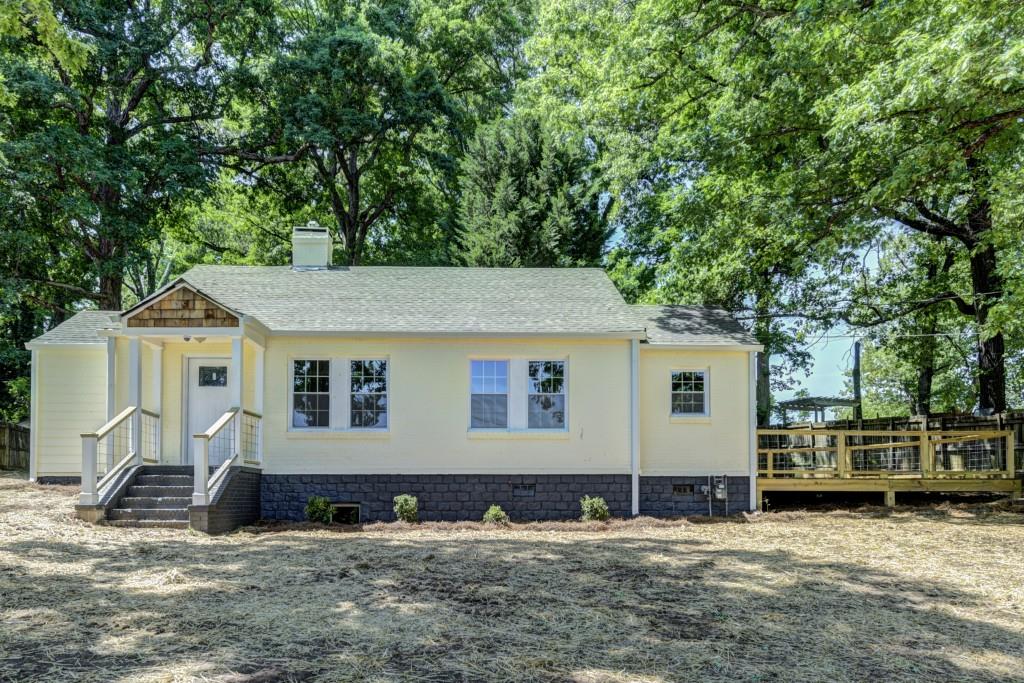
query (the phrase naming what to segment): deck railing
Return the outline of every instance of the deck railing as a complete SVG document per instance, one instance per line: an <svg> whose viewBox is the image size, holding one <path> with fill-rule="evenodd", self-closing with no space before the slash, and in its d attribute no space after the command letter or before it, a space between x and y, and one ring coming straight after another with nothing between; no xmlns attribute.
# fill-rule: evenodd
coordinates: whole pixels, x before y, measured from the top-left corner
<svg viewBox="0 0 1024 683"><path fill-rule="evenodd" d="M131 405L94 432L82 433L82 455L80 505L96 505L104 490L123 470L132 465L159 461L160 441L160 415Z"/></svg>
<svg viewBox="0 0 1024 683"><path fill-rule="evenodd" d="M913 477L934 478L1012 478L1014 474L1014 437L1011 431L887 431L880 430L766 429L757 431L758 476L765 478L859 478Z"/></svg>

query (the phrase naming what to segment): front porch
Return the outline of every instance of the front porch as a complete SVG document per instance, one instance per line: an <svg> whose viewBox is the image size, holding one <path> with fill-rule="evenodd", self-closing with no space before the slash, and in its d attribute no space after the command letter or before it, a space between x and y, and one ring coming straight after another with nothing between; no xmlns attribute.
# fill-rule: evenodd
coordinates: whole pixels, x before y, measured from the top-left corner
<svg viewBox="0 0 1024 683"><path fill-rule="evenodd" d="M1004 493L1020 499L1022 482L1015 472L1014 436L1012 431L905 431L806 429L764 429L757 431L757 508L762 509L765 492L881 492L887 506L895 505L897 492L981 492Z"/></svg>
<svg viewBox="0 0 1024 683"><path fill-rule="evenodd" d="M120 330L110 330L107 339L107 421L94 431L82 433L81 488L77 510L79 517L93 521L114 517L122 520L183 522L190 508L208 509L233 468L259 471L262 465L263 437L262 423L265 334L258 325L184 285L172 287L122 315ZM165 495L130 495L139 477L174 477L173 490ZM128 499L129 507L120 504L120 499ZM182 490L187 475L189 490Z"/></svg>

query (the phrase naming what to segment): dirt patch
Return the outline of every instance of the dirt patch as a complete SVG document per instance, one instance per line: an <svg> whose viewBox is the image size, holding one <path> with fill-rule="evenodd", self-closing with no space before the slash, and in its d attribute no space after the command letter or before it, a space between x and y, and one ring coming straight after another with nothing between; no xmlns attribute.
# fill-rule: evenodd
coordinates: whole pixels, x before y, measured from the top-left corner
<svg viewBox="0 0 1024 683"><path fill-rule="evenodd" d="M1005 505L944 505L921 509L869 508L741 516L712 524L683 520L618 520L607 524L547 523L492 526L475 523L364 526L361 530L300 525L260 525L220 538L179 531L120 529L84 524L71 517L75 491L3 479L0 488L0 680L23 681L417 681L706 681L1024 680L1024 515Z"/></svg>

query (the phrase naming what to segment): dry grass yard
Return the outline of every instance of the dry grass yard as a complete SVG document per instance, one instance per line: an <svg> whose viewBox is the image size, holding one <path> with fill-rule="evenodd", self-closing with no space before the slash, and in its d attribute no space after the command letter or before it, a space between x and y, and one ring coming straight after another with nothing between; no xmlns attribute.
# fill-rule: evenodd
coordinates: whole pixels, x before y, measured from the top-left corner
<svg viewBox="0 0 1024 683"><path fill-rule="evenodd" d="M989 681L1024 680L1024 515L992 507L765 515L755 521L694 524L623 523L599 530L552 526L481 531L467 526L377 527L358 533L302 528L245 531L215 539L185 532L117 529L86 525L71 518L74 491L0 478L0 680L11 681L578 681Z"/></svg>

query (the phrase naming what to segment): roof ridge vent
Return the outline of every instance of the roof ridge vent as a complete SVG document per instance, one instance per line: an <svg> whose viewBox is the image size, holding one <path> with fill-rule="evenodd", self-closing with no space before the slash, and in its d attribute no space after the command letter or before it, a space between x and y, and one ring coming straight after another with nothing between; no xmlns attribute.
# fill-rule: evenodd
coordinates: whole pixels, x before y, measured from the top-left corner
<svg viewBox="0 0 1024 683"><path fill-rule="evenodd" d="M332 264L333 243L329 228L320 225L315 221L310 221L304 226L294 226L292 236L292 268L305 270L314 269L328 269Z"/></svg>

